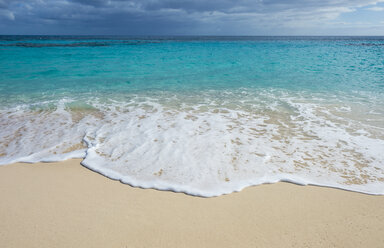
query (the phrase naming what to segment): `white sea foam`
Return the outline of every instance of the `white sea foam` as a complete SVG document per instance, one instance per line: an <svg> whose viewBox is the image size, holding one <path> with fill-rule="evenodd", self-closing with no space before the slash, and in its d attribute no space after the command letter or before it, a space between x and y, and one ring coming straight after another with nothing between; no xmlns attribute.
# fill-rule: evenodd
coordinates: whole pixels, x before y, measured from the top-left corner
<svg viewBox="0 0 384 248"><path fill-rule="evenodd" d="M54 110L31 110L30 105L2 111L0 121L1 130L0 135L0 164L6 164L21 161L28 162L61 160L76 157L84 157L83 165L109 177L134 186L169 190L207 197L230 193L251 185L284 181L333 187L373 194L384 194L384 115L377 115L381 107L347 101L350 96L344 98L328 96L301 94L270 90L262 91L242 89L236 91L207 92L193 95L162 93L150 96L131 96L127 99L101 100L94 99L87 102L93 108L79 109L69 108L72 100L60 100Z"/></svg>

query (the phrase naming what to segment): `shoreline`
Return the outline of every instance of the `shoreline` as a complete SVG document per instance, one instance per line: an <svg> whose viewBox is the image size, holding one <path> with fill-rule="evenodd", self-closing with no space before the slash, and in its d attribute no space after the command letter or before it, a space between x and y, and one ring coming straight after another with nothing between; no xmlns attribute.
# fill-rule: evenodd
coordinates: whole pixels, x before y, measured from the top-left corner
<svg viewBox="0 0 384 248"><path fill-rule="evenodd" d="M373 195L319 186L303 186L283 182L253 186L238 192L211 198L196 197L180 193L150 189L135 188L103 176L80 165L81 159L72 159L61 162L28 164L22 163L0 166L0 231L0 243L7 247L364 247L380 247L384 242L384 196Z"/></svg>
<svg viewBox="0 0 384 248"><path fill-rule="evenodd" d="M153 187L149 186L150 187L139 186L118 178L119 177L111 177L106 175L101 171L81 163L85 158L75 158L73 159L67 159L70 160L80 160L80 165L89 170L99 175L107 178L111 180L116 181L122 184L130 187L137 188L145 190L145 189L168 192L184 194L188 196L194 197L209 198L214 198L235 193L239 193L248 188L255 187L272 184L280 183L284 183L291 184L299 186L308 186L326 188L334 189L339 190L361 194L375 196L384 196L384 193L372 193L350 189L345 188L336 186L324 185L320 184L306 183L301 180L296 181L287 179L282 180L273 182L268 182L257 184L250 184L239 188L233 191L228 193L224 193L217 195L205 196L201 194L195 194L189 193L183 190L175 190L173 186L173 188L165 188L167 189ZM39 163L59 163L67 160L62 160L64 161L48 162L36 162ZM23 163L30 164L34 164L36 163L17 162L13 164L25 164ZM12 165L11 163L7 166Z"/></svg>

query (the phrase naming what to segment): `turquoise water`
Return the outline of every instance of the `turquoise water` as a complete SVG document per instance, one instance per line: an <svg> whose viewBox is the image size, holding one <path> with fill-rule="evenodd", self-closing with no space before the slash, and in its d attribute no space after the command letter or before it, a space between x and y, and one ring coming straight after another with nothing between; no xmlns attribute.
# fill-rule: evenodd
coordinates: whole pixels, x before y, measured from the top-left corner
<svg viewBox="0 0 384 248"><path fill-rule="evenodd" d="M374 37L68 37L0 36L0 139L0 163L50 161L84 156L84 165L112 178L137 186L179 191L201 196L213 196L240 190L246 186L279 181L290 181L303 184L317 184L375 194L384 194L384 58L384 38Z"/></svg>

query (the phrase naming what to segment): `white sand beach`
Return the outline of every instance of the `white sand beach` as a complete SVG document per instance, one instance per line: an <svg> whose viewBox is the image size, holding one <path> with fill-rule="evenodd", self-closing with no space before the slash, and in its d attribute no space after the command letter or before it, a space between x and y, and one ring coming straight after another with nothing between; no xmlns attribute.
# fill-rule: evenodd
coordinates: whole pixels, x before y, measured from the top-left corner
<svg viewBox="0 0 384 248"><path fill-rule="evenodd" d="M57 163L15 164L0 167L0 247L37 247L41 248L62 247L168 247L350 247L381 247L384 243L384 196L375 196L329 188L281 183L251 187L240 192L213 198L201 198L178 193L136 188L109 179L87 169L80 165L81 160L75 159Z"/></svg>

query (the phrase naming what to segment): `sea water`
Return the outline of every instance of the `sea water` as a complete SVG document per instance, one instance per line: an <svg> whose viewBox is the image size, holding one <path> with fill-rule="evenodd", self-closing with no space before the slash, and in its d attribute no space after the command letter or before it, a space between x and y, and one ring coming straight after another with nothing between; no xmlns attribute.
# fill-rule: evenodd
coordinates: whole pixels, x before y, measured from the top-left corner
<svg viewBox="0 0 384 248"><path fill-rule="evenodd" d="M98 37L0 36L0 164L20 162L57 161L72 158L84 158L83 165L106 176L134 186L174 191L209 197L238 191L248 186L281 181L334 187L372 194L384 194L384 38L376 37Z"/></svg>

